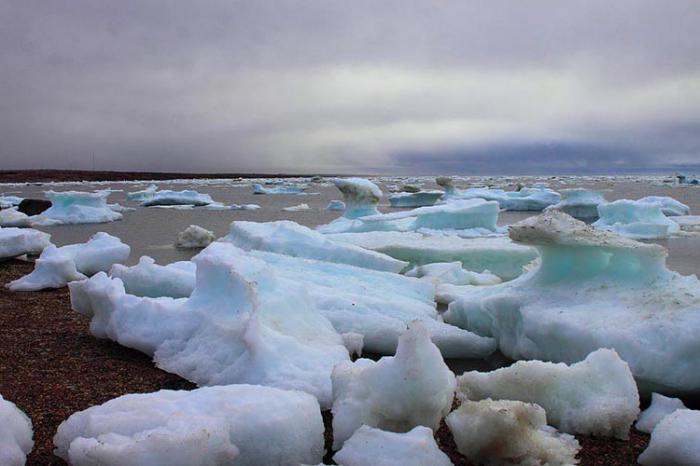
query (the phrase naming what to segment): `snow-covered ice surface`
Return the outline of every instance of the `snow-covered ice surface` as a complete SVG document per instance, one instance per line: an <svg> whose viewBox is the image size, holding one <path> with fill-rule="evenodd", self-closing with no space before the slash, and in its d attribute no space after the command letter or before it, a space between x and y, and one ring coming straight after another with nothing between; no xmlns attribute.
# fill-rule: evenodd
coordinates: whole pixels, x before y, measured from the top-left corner
<svg viewBox="0 0 700 466"><path fill-rule="evenodd" d="M26 461L26 457L31 451L34 445L32 423L25 413L18 408L15 404L10 401L6 400L0 395L0 465L5 466L24 466Z"/></svg>
<svg viewBox="0 0 700 466"><path fill-rule="evenodd" d="M457 394L460 399L477 401L488 398L523 401L540 405L546 412L549 423L565 432L617 437L623 439L628 438L629 428L639 415L639 397L636 385L628 366L613 350L600 349L588 356L584 361L571 365L538 361L518 361L511 366L486 373L474 371L467 372L458 378Z"/></svg>
<svg viewBox="0 0 700 466"><path fill-rule="evenodd" d="M496 338L503 353L513 359L532 359L571 363L581 361L590 353L600 348L613 348L629 365L642 391L657 391L667 394L700 392L700 360L692 355L700 354L700 340L696 337L700 324L700 281L694 276L682 276L667 269L665 264L666 250L661 245L641 243L606 231L597 230L559 211L550 211L511 226L510 235L514 241L537 247L542 258L539 265L513 281L489 287L463 287L450 304L445 316L446 321L479 334Z"/></svg>
<svg viewBox="0 0 700 466"><path fill-rule="evenodd" d="M412 322L408 330L400 337L395 357L386 356L376 362L368 359L360 359L354 362L344 362L337 365L333 372L333 445L336 450L362 425L398 432L406 432L415 427L421 425L437 430L440 421L451 409L455 387L455 376L445 364L439 350L431 341L425 326L419 322Z"/></svg>
<svg viewBox="0 0 700 466"><path fill-rule="evenodd" d="M323 456L324 428L318 402L306 393L251 385L228 385L185 391L164 390L146 394L129 394L73 414L60 425L54 439L57 455L75 466L207 466L220 465L253 466L268 465L297 466L302 463L317 464Z"/></svg>
<svg viewBox="0 0 700 466"><path fill-rule="evenodd" d="M417 207L432 206L443 197L443 191L429 190L427 191L395 193L389 196L389 200L391 207Z"/></svg>
<svg viewBox="0 0 700 466"><path fill-rule="evenodd" d="M667 397L658 393L652 393L651 404L647 409L642 412L634 427L641 432L651 433L659 422L668 415L679 409L686 408L682 401L676 398Z"/></svg>
<svg viewBox="0 0 700 466"><path fill-rule="evenodd" d="M627 200L620 200L609 203L598 205L599 219L592 225L600 229L612 231L627 237L638 239L645 239L664 238L679 232L681 227L675 222L664 215L661 204Z"/></svg>
<svg viewBox="0 0 700 466"><path fill-rule="evenodd" d="M190 225L190 226L178 234L175 243L175 247L186 248L202 248L206 247L213 242L215 238L214 233L197 225Z"/></svg>
<svg viewBox="0 0 700 466"><path fill-rule="evenodd" d="M530 404L517 401L487 399L479 401L466 401L456 410L447 416L446 422L452 433L459 451L476 464L499 466L513 464L534 466L538 465L561 466L577 464L576 455L581 447L573 436L560 433L547 425L545 410L535 404Z"/></svg>
<svg viewBox="0 0 700 466"><path fill-rule="evenodd" d="M654 204L660 204L663 213L667 216L681 216L690 214L690 208L686 205L669 196L646 196L638 200L638 202Z"/></svg>
<svg viewBox="0 0 700 466"><path fill-rule="evenodd" d="M505 280L515 278L521 274L524 266L534 260L538 255L533 248L513 243L508 237L461 238L453 236L425 234L416 232L370 232L368 233L352 233L327 235L331 240L352 244L382 253L414 265L422 265L440 262L452 262L459 261L466 270L477 272L483 272L487 270Z"/></svg>
<svg viewBox="0 0 700 466"><path fill-rule="evenodd" d="M363 425L345 442L342 449L334 455L333 460L341 466L449 466L453 464L445 453L440 450L433 436L433 430L423 426L418 426L405 433L389 432Z"/></svg>
<svg viewBox="0 0 700 466"><path fill-rule="evenodd" d="M214 202L209 194L201 193L194 190L184 190L180 191L166 190L155 191L152 196L146 197L142 203L143 207L158 206L171 206L180 205L205 206L213 203Z"/></svg>
<svg viewBox="0 0 700 466"><path fill-rule="evenodd" d="M142 256L137 265L129 267L117 263L110 269L110 276L121 280L127 294L143 297L163 297L182 298L189 297L194 289L195 283L196 266L194 262L188 261L180 261L162 266L155 263L154 259L148 256Z"/></svg>
<svg viewBox="0 0 700 466"><path fill-rule="evenodd" d="M560 202L547 208L562 211L575 218L583 220L592 220L598 218L598 205L603 204L607 202L601 193L595 191L580 189L566 189L561 191L562 198Z"/></svg>
<svg viewBox="0 0 700 466"><path fill-rule="evenodd" d="M236 221L231 224L230 233L222 239L246 250L252 249L272 252L294 256L352 265L382 271L399 272L408 266L408 263L393 258L386 255L348 244L332 241L325 236L315 231L291 221L280 221L263 223Z"/></svg>
<svg viewBox="0 0 700 466"><path fill-rule="evenodd" d="M37 291L50 288L61 288L67 285L70 281L86 279L88 277L77 271L75 262L72 257L64 253L53 245L50 245L44 250L36 261L34 270L30 273L11 282L6 285L11 291Z"/></svg>
<svg viewBox="0 0 700 466"><path fill-rule="evenodd" d="M114 264L123 263L129 258L131 248L116 237L103 232L99 232L94 235L85 243L74 244L63 246L58 249L61 253L71 257L74 262L78 271L88 276L91 276L100 271L104 272L109 271Z"/></svg>
<svg viewBox="0 0 700 466"><path fill-rule="evenodd" d="M416 266L405 273L405 275L422 279L430 282L438 286L446 284L461 286L466 285L493 285L503 282L499 277L489 272L484 272L480 273L468 271L463 269L461 262L451 262L435 263Z"/></svg>
<svg viewBox="0 0 700 466"><path fill-rule="evenodd" d="M193 259L197 267L195 288L190 297L183 299L138 297L126 293L121 280L98 274L89 280L70 283L71 303L76 311L92 317L91 332L97 337L110 339L153 356L157 366L201 385L215 385L237 383L251 383L305 391L317 397L322 406L331 406L331 372L337 363L350 359L341 337L326 318L322 316L302 286L292 279L281 276L274 268L227 243L215 242Z"/></svg>
<svg viewBox="0 0 700 466"><path fill-rule="evenodd" d="M261 184L255 183L253 186L255 194L298 194L303 193L306 188L306 185L298 185L278 186L266 187Z"/></svg>
<svg viewBox="0 0 700 466"><path fill-rule="evenodd" d="M53 205L40 214L30 217L32 225L50 225L104 223L122 219L122 214L111 209L107 204L107 199L112 191L106 190L94 192L68 191L61 192L49 191L45 192L46 197Z"/></svg>
<svg viewBox="0 0 700 466"><path fill-rule="evenodd" d="M644 466L700 466L700 411L684 409L680 409L662 419L652 433L648 448L638 457L638 463Z"/></svg>
<svg viewBox="0 0 700 466"><path fill-rule="evenodd" d="M0 259L12 258L26 254L35 255L40 254L44 249L50 245L50 235L37 230L25 228L8 227L6 228L0 228Z"/></svg>

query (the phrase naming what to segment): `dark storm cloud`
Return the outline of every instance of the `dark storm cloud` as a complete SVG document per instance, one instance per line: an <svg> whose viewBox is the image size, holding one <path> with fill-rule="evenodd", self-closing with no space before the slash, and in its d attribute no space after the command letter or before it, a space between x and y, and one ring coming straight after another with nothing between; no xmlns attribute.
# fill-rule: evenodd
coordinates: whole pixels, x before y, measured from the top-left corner
<svg viewBox="0 0 700 466"><path fill-rule="evenodd" d="M696 39L700 8L695 1L495 1L485 2L412 1L211 1L207 2L58 0L48 1L23 0L0 3L0 159L5 167L89 168L94 152L100 169L327 171L433 172L432 167L479 166L485 173L509 165L515 170L618 170L687 167L700 159L697 123L700 119L700 42ZM536 153L553 144L559 149L555 165Z"/></svg>

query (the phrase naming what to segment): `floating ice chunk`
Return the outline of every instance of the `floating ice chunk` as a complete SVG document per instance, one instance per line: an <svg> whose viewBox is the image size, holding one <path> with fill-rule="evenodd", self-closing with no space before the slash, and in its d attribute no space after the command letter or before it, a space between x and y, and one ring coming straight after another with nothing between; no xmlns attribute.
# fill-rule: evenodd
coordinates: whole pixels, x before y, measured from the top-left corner
<svg viewBox="0 0 700 466"><path fill-rule="evenodd" d="M454 185L454 182L452 178L448 177L441 176L436 178L435 181L437 185L441 186L444 190L446 197L456 194L456 189Z"/></svg>
<svg viewBox="0 0 700 466"><path fill-rule="evenodd" d="M639 414L639 397L634 379L626 363L622 361L614 350L600 349L590 354L585 360L570 366L540 361L519 361L511 366L486 373L474 371L467 372L458 378L458 398L476 401L487 398L517 400L537 404L543 407L551 424L564 432L616 437L626 440L631 425Z"/></svg>
<svg viewBox="0 0 700 466"><path fill-rule="evenodd" d="M550 211L511 226L511 238L517 242L536 246L540 252L541 264L513 281L489 287L464 287L445 313L445 321L479 334L496 338L503 353L513 359L533 359L571 363L581 361L590 353L602 347L613 348L630 367L642 392L657 391L667 394L700 392L700 360L689 355L700 353L700 341L696 337L700 324L700 281L694 276L683 277L665 267L666 250L661 245L641 243L606 231L597 230L559 211Z"/></svg>
<svg viewBox="0 0 700 466"><path fill-rule="evenodd" d="M175 246L181 248L204 248L213 242L215 238L214 233L199 226L195 225L191 225L187 228L178 234L176 239Z"/></svg>
<svg viewBox="0 0 700 466"><path fill-rule="evenodd" d="M657 424L668 415L679 409L685 409L685 406L682 401L676 398L670 398L657 393L652 393L652 398L651 405L644 411L643 411L635 425L635 428L640 431L648 433L652 433Z"/></svg>
<svg viewBox="0 0 700 466"><path fill-rule="evenodd" d="M17 206L22 202L23 198L15 196L0 196L0 209L7 209L12 207Z"/></svg>
<svg viewBox="0 0 700 466"><path fill-rule="evenodd" d="M377 185L366 179L360 178L347 178L343 179L335 179L333 182L343 195L346 209L343 217L347 219L353 219L365 216L378 214L377 205L381 199L383 193Z"/></svg>
<svg viewBox="0 0 700 466"><path fill-rule="evenodd" d="M333 458L335 462L341 466L449 466L453 465L448 456L440 450L433 436L433 431L426 427L418 426L405 433L399 433L389 432L363 425L344 443L343 447Z"/></svg>
<svg viewBox="0 0 700 466"><path fill-rule="evenodd" d="M408 192L392 194L389 198L390 205L393 207L416 207L433 206L437 201L441 199L443 195L442 191L431 191Z"/></svg>
<svg viewBox="0 0 700 466"><path fill-rule="evenodd" d="M0 259L12 258L26 254L36 255L41 253L44 249L50 245L50 235L46 233L33 229L8 227L9 228L0 228Z"/></svg>
<svg viewBox="0 0 700 466"><path fill-rule="evenodd" d="M184 298L190 296L194 288L196 267L194 263L189 261L177 262L163 266L155 264L154 260L148 256L142 256L136 266L129 267L119 264L115 264L110 271L110 276L121 280L127 293L132 295L144 297L161 297Z"/></svg>
<svg viewBox="0 0 700 466"><path fill-rule="evenodd" d="M437 286L445 284L460 285L493 285L503 282L499 277L489 272L484 272L480 273L463 270L461 262L456 261L454 262L448 262L428 264L417 266L405 273L404 275L419 278L429 281Z"/></svg>
<svg viewBox="0 0 700 466"><path fill-rule="evenodd" d="M19 409L16 405L0 396L0 465L5 466L24 466L26 461L26 457L31 451L34 445L32 423L25 413Z"/></svg>
<svg viewBox="0 0 700 466"><path fill-rule="evenodd" d="M346 207L344 202L340 200L331 200L328 204L326 208L326 210L333 211L343 211L347 208Z"/></svg>
<svg viewBox="0 0 700 466"><path fill-rule="evenodd" d="M182 205L203 206L214 203L210 195L191 190L174 191L168 190L162 190L154 193L152 197L145 199L142 203L143 207L158 206L160 205L165 206Z"/></svg>
<svg viewBox="0 0 700 466"><path fill-rule="evenodd" d="M254 194L300 194L306 189L306 185L293 185L285 186L265 187L260 184L257 183L253 184L254 190Z"/></svg>
<svg viewBox="0 0 700 466"><path fill-rule="evenodd" d="M700 215L688 215L686 216L677 216L673 218L674 222L678 223L682 231L689 232L700 232Z"/></svg>
<svg viewBox="0 0 700 466"><path fill-rule="evenodd" d="M670 414L660 421L652 433L648 448L638 457L638 463L644 466L696 466L700 465L700 423L700 411L685 409L680 409Z"/></svg>
<svg viewBox="0 0 700 466"><path fill-rule="evenodd" d="M252 249L272 252L294 256L352 265L382 271L399 272L407 267L407 263L377 252L367 250L357 246L333 241L315 231L291 221L280 221L261 223L242 221L233 221L230 227L230 233L222 239L248 251Z"/></svg>
<svg viewBox="0 0 700 466"><path fill-rule="evenodd" d="M534 187L532 188L523 188L519 191L504 191L500 189L480 188L472 188L461 191L457 191L446 197L449 199L483 199L489 201L497 201L502 209L512 211L541 211L547 207L557 203L561 200L561 196L554 191L545 187Z"/></svg>
<svg viewBox="0 0 700 466"><path fill-rule="evenodd" d="M447 416L446 422L454 437L458 450L474 463L488 465L503 465L508 464L561 466L577 464L576 456L580 448L578 441L571 435L561 434L554 429L546 425L546 411L537 405L514 401L485 399L481 401L466 401L456 410Z"/></svg>
<svg viewBox="0 0 700 466"><path fill-rule="evenodd" d="M164 390L146 394L129 394L73 414L60 425L54 439L57 455L73 465L132 466L204 466L232 464L244 466L273 465L295 465L319 462L323 456L324 428L318 403L313 397L305 393L251 385L229 385L185 391Z"/></svg>
<svg viewBox="0 0 700 466"><path fill-rule="evenodd" d="M52 206L40 214L30 218L33 225L40 225L82 224L93 223L105 223L122 219L122 213L114 212L107 204L107 198L112 191L104 190L103 191L91 192L68 191L64 192L46 191L45 196L51 201Z"/></svg>
<svg viewBox="0 0 700 466"><path fill-rule="evenodd" d="M398 432L406 432L415 427L421 425L437 430L440 421L451 409L455 387L455 377L445 364L439 350L431 341L425 325L414 321L400 338L395 356L382 358L377 362L366 359L360 359L353 363L348 361L338 364L333 372L333 415L334 449L338 449L362 425Z"/></svg>
<svg viewBox="0 0 700 466"><path fill-rule="evenodd" d="M678 224L665 216L662 212L662 204L628 200L625 199L599 205L598 209L600 219L593 224L594 227L605 230L613 231L624 236L637 239L644 239L663 238L677 233L681 230Z"/></svg>
<svg viewBox="0 0 700 466"><path fill-rule="evenodd" d="M27 215L22 212L18 211L17 207L13 207L0 210L0 227L27 227L31 225L31 218Z"/></svg>
<svg viewBox="0 0 700 466"><path fill-rule="evenodd" d="M562 197L560 202L547 208L562 211L575 218L589 220L598 218L598 205L603 204L607 202L600 192L583 189L566 189L561 191Z"/></svg>
<svg viewBox="0 0 700 466"><path fill-rule="evenodd" d="M130 247L124 243L118 238L103 232L99 232L94 235L85 243L74 244L65 246L58 248L61 253L67 255L72 258L78 271L89 276L101 271L107 272L114 264L126 262L130 254Z"/></svg>
<svg viewBox="0 0 700 466"><path fill-rule="evenodd" d="M78 272L76 268L75 262L71 256L64 253L53 245L51 245L44 249L44 250L36 261L34 270L28 274L7 284L7 287L12 291L36 291L51 288L62 288L70 281L86 279L86 276Z"/></svg>
<svg viewBox="0 0 700 466"><path fill-rule="evenodd" d="M292 212L303 211L310 210L310 208L308 204L304 203L293 206L282 208L283 211Z"/></svg>
<svg viewBox="0 0 700 466"><path fill-rule="evenodd" d="M88 281L72 283L70 288L72 304L76 311L92 316L91 331L96 337L111 339L154 356L157 366L201 385L248 383L303 390L316 396L324 407L331 403L331 372L335 364L350 359L341 337L326 318L321 315L303 287L294 280L283 277L263 261L249 256L230 244L215 241L193 259L197 267L195 288L189 298L176 300L169 298L140 298L126 294L122 282L100 273Z"/></svg>
<svg viewBox="0 0 700 466"><path fill-rule="evenodd" d="M682 203L671 197L665 196L648 196L639 199L638 202L653 204L660 204L663 214L667 216L682 216L690 214L690 209L687 205Z"/></svg>
<svg viewBox="0 0 700 466"><path fill-rule="evenodd" d="M148 200L152 199L158 189L158 188L155 184L151 184L145 189L140 191L132 192L127 194L127 200L135 202L142 203Z"/></svg>
<svg viewBox="0 0 700 466"><path fill-rule="evenodd" d="M335 241L352 244L379 252L414 265L422 265L439 262L450 262L459 261L465 269L477 272L483 272L487 270L505 280L515 278L521 274L524 266L538 257L536 251L532 248L516 244L506 237L490 237L466 239L453 236L433 235L414 232L369 232L365 233L331 234L326 236Z"/></svg>

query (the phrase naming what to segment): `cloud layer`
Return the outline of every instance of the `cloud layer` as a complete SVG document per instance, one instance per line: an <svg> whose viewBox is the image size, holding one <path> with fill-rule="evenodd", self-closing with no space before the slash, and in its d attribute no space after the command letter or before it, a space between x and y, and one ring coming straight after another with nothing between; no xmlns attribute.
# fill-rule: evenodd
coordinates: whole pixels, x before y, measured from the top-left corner
<svg viewBox="0 0 700 466"><path fill-rule="evenodd" d="M210 1L206 2L54 0L0 3L0 103L0 157L7 168L90 168L94 152L97 168L122 170L424 173L625 172L700 168L700 43L697 39L700 7L694 0L668 2L623 0L537 1L504 0L459 2L446 1Z"/></svg>

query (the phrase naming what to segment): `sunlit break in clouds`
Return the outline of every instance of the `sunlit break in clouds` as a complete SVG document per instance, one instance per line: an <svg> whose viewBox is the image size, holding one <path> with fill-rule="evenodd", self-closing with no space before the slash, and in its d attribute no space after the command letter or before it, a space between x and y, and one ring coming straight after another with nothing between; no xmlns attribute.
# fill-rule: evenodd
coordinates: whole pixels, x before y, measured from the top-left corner
<svg viewBox="0 0 700 466"><path fill-rule="evenodd" d="M115 2L87 0L21 1L0 3L0 103L0 157L4 168L91 168L93 154L98 169L218 172L371 173L417 174L458 173L609 173L700 170L700 4L696 1L464 1L216 1L194 2L126 0Z"/></svg>

